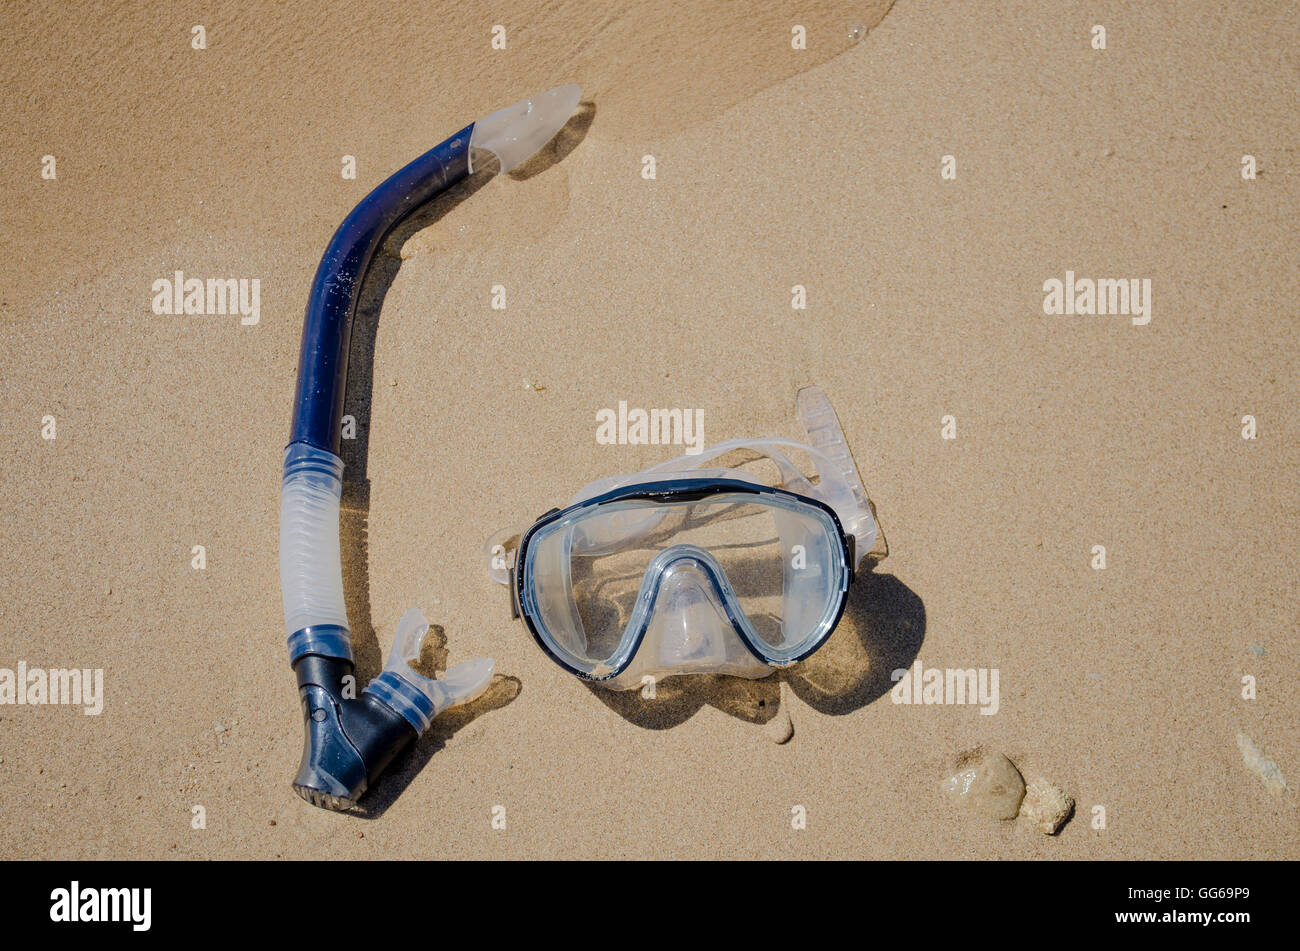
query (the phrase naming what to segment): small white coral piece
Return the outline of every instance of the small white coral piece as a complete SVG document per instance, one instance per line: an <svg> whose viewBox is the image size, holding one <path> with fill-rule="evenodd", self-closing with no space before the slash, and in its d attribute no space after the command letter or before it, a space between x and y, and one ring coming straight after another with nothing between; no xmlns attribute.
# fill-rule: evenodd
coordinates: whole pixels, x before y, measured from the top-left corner
<svg viewBox="0 0 1300 951"><path fill-rule="evenodd" d="M1039 778L1030 782L1020 809L1019 816L1032 822L1039 831L1047 835L1055 835L1068 819L1074 809L1074 800L1057 787L1043 779Z"/></svg>
<svg viewBox="0 0 1300 951"><path fill-rule="evenodd" d="M1236 740L1247 768L1261 779L1270 793L1278 797L1288 790L1284 776L1277 763L1266 755L1266 751L1250 737L1238 732Z"/></svg>

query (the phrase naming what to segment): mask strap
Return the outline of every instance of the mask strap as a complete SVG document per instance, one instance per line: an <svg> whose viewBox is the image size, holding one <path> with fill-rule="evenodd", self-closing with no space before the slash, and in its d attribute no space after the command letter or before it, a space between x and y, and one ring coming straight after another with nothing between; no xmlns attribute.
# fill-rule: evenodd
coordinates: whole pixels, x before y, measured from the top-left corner
<svg viewBox="0 0 1300 951"><path fill-rule="evenodd" d="M523 531L517 528L507 528L496 532L486 541L485 552L489 574L492 580L504 586L508 586L510 582L510 574L517 552L517 547Z"/></svg>
<svg viewBox="0 0 1300 951"><path fill-rule="evenodd" d="M634 474L601 479L588 485L573 499L573 504L623 485L645 480L647 476L663 473L688 473L717 458L735 451L750 451L769 459L777 466L783 488L819 499L835 509L847 534L855 539L855 561L859 564L876 543L876 524L837 418L825 395L817 387L805 387L798 392L797 411L812 444L781 438L755 439L731 439L706 447L701 453L681 455ZM807 454L815 464L819 479L814 486L782 449L798 450Z"/></svg>
<svg viewBox="0 0 1300 951"><path fill-rule="evenodd" d="M699 467L703 463L735 451L744 450L752 451L773 461L781 474L783 485L791 489L808 484L800 469L777 447L787 447L807 450L811 448L795 441L782 439L764 439L752 440L737 438L718 443L704 449L701 453L681 456L650 467L645 473L668 471L688 471Z"/></svg>
<svg viewBox="0 0 1300 951"><path fill-rule="evenodd" d="M808 481L786 455L774 447L783 445L809 451L811 447L789 440L748 440L739 438L722 442L706 448L700 453L682 455L654 465L644 470L629 474L603 477L587 484L572 497L568 504L572 506L626 485L648 481L648 477L660 474L690 474L702 468L702 464L733 451L750 450L771 459L781 472L782 484L801 492L807 491ZM733 470L711 470L708 474L725 475Z"/></svg>
<svg viewBox="0 0 1300 951"><path fill-rule="evenodd" d="M828 398L819 387L807 386L798 391L796 399L796 413L818 458L821 497L836 510L841 519L845 532L855 538L855 568L876 547L878 528L857 468L837 416ZM820 460L827 462L824 469Z"/></svg>
<svg viewBox="0 0 1300 951"><path fill-rule="evenodd" d="M796 413L807 435L808 443L782 438L725 440L694 454L686 454L664 461L634 474L601 478L586 485L569 502L573 505L627 484L646 480L646 476L661 473L687 473L700 468L705 463L735 451L747 450L767 458L776 465L784 488L819 499L834 508L846 533L855 540L855 569L876 546L878 529L859 474L836 414L824 392L817 386L806 386L797 391ZM499 532L488 544L492 578L502 584L508 583L508 555L495 548L498 543L507 546L511 532ZM812 459L817 469L818 483L814 486L782 449L801 450Z"/></svg>

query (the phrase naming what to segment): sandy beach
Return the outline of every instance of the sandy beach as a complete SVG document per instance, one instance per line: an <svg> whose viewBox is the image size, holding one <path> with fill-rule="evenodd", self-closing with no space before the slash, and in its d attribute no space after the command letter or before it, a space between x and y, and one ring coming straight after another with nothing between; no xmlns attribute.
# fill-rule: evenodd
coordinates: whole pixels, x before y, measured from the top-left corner
<svg viewBox="0 0 1300 951"><path fill-rule="evenodd" d="M1296 85L1300 24L1287 3L942 2L627 4L526 0L505 13L468 3L272 4L260 0L161 13L127 2L3 5L2 258L0 668L102 670L102 708L0 703L0 858L1300 858L1297 605L1300 484ZM654 704L579 682L540 651L486 572L485 543L498 530L524 526L595 478L645 469L682 449L598 442L597 413L626 405L702 410L704 440L800 435L794 394L816 383L834 403L889 545L889 556L855 580L839 629L809 661L759 682L701 677L666 682ZM334 227L386 175L480 116L568 81L583 86L582 106L553 143L525 167L438 201L390 239L367 285L352 345L342 538L349 615L361 683L380 670L399 617L420 605L454 661L492 656L498 674L485 697L444 714L367 797L362 817L312 808L289 788L302 750L301 712L285 649L279 575L279 493L307 291ZM965 812L940 791L963 753L982 746L1072 796L1075 814L1056 836ZM895 703L893 673L921 668L997 670L998 705ZM255 312L158 314L154 285L177 274L259 282ZM1120 313L1054 312L1049 286L1116 280L1137 289ZM1263 749L1290 787L1276 791L1245 761L1238 734ZM778 746L762 728L784 704L795 734Z"/></svg>

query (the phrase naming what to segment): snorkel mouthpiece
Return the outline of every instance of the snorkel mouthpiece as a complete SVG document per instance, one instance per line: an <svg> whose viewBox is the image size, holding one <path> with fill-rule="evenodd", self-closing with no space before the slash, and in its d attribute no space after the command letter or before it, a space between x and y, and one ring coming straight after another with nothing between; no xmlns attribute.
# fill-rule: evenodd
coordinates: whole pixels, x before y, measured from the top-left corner
<svg viewBox="0 0 1300 951"><path fill-rule="evenodd" d="M420 609L412 607L398 622L396 635L387 666L366 688L366 692L402 716L417 733L423 733L437 715L447 708L472 700L485 690L494 672L494 661L487 659L477 659L461 663L447 671L444 679L427 678L414 670L411 663L419 660L422 644L429 626Z"/></svg>
<svg viewBox="0 0 1300 951"><path fill-rule="evenodd" d="M344 465L339 453L350 338L359 294L375 252L395 227L417 209L470 175L472 149L486 149L499 157L501 173L514 169L547 143L567 124L581 96L578 86L566 85L541 93L467 126L388 178L358 204L337 229L317 269L305 314L290 442L285 451L281 495L280 562L286 637L304 714L304 752L293 789L308 802L333 810L350 809L403 748L419 737L442 710L482 694L493 676L493 661L483 659L457 664L441 679L423 677L411 668L429 625L416 609L402 617L386 669L358 696L342 580L339 531Z"/></svg>

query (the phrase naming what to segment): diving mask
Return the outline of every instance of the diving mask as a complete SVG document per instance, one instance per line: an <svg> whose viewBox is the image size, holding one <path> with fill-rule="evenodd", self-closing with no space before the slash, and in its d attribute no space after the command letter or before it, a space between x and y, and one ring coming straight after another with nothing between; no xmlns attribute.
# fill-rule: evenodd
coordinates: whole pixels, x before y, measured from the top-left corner
<svg viewBox="0 0 1300 951"><path fill-rule="evenodd" d="M760 678L804 659L824 643L841 616L856 567L877 543L876 523L834 410L820 388L806 386L797 393L796 411L809 439L807 444L780 439L726 441L635 474L601 479L586 486L565 508L550 511L519 536L510 559L513 535L490 542L492 578L511 587L515 610L547 655L576 676L617 689L629 689L669 675L708 673ZM778 485L768 485L740 468L701 468L702 464L741 450L771 460L780 476ZM784 450L801 450L817 465L816 483L804 476Z"/></svg>

